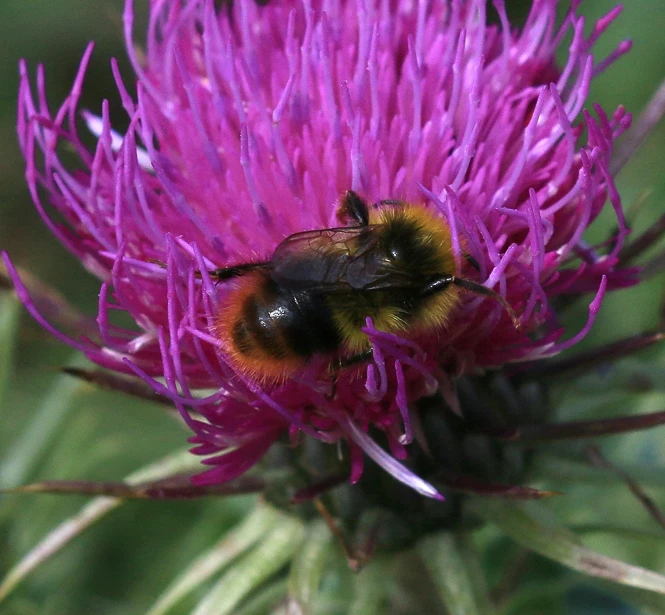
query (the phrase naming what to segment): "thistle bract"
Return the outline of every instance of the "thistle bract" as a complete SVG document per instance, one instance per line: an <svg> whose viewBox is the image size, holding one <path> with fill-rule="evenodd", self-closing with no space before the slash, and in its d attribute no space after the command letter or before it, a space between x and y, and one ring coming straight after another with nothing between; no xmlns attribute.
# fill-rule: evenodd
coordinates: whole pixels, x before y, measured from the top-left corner
<svg viewBox="0 0 665 615"><path fill-rule="evenodd" d="M361 478L365 452L400 481L428 496L440 497L436 489L402 464L422 430L415 402L438 391L455 410L454 380L517 361L536 361L572 346L589 331L606 290L633 284L636 271L616 268L627 228L609 167L614 142L631 120L622 107L610 115L598 106L585 108L590 81L630 46L622 43L607 59L594 58L593 45L619 12L614 10L587 34L574 4L559 26L555 21L556 0L536 0L522 29L511 28L502 0L396 2L377 0L274 1L263 7L243 0L217 10L212 0L180 2L151 1L145 48L140 54L133 38L134 3L127 1L124 17L127 50L136 74L136 96L111 63L129 127L120 133L110 123L108 101L96 112L79 110L78 102L92 48L87 49L70 95L57 111L48 109L42 67L34 87L22 65L18 131L33 200L53 234L102 282L94 336L56 331L39 313L12 267L14 281L26 305L49 329L103 367L138 376L172 400L193 432L194 450L213 468L194 479L202 485L225 481L244 473L287 431L296 446L301 434L329 443L346 441L352 482ZM229 285L214 283L209 270L268 258L282 239L299 231L335 227L339 197L351 188L371 202L394 198L427 206L450 227L455 261L460 271L467 256L478 264L475 280L500 294L519 315L518 327L498 301L467 294L443 330L423 338L405 339L379 331L369 319L364 330L372 342L373 358L361 373L341 371L333 388L327 365L317 361L288 381L266 386L235 373L214 333L214 323L224 309ZM566 334L557 321L556 300L563 294L595 293L584 329ZM607 245L593 249L582 240L584 232L605 206L615 210L618 232ZM110 310L128 312L137 328L126 330L110 324ZM73 171L58 156L65 146L76 151L81 164ZM557 66L553 57L565 39L569 49L564 63ZM98 140L90 150L79 131L88 128ZM390 453L373 440L381 431L385 436Z"/></svg>

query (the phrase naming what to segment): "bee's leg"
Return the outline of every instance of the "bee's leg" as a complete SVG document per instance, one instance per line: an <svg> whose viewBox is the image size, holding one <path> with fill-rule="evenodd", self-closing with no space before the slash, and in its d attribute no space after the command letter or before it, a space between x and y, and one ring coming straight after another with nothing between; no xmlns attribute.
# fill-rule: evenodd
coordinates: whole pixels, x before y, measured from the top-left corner
<svg viewBox="0 0 665 615"><path fill-rule="evenodd" d="M452 284L456 286L477 294L494 298L505 305L505 300L494 291L478 283L451 275L444 275L434 279L425 286L421 292L421 296L429 296L443 291Z"/></svg>
<svg viewBox="0 0 665 615"><path fill-rule="evenodd" d="M337 217L342 223L346 222L350 219L354 221L360 226L367 226L369 223L369 214L367 204L357 193L352 190L348 190L343 198L337 213Z"/></svg>
<svg viewBox="0 0 665 615"><path fill-rule="evenodd" d="M374 208L381 206L390 206L401 207L405 205L405 201L398 199L383 199L373 204Z"/></svg>
<svg viewBox="0 0 665 615"><path fill-rule="evenodd" d="M373 353L371 349L350 356L339 359L338 366L337 364L338 369L342 369L360 364L370 360L373 356Z"/></svg>
<svg viewBox="0 0 665 615"><path fill-rule="evenodd" d="M329 401L333 400L335 397L337 392L338 372L334 371L331 377L331 387L329 393L324 394L325 399Z"/></svg>
<svg viewBox="0 0 665 615"><path fill-rule="evenodd" d="M421 296L426 297L443 291L451 285L449 284L456 284L458 279L451 275L445 275L434 279L421 290Z"/></svg>
<svg viewBox="0 0 665 615"><path fill-rule="evenodd" d="M260 269L268 269L272 266L269 262L263 262L259 263L251 263L241 264L229 267L208 271L208 274L217 282L223 281L244 275L253 271ZM155 259L147 259L152 263L166 269L167 265L162 261ZM201 279L201 272L196 270L195 275L196 279Z"/></svg>
<svg viewBox="0 0 665 615"><path fill-rule="evenodd" d="M484 286L484 285L461 278L454 277L453 282L454 285L474 293L495 298L502 299L495 291Z"/></svg>
<svg viewBox="0 0 665 615"><path fill-rule="evenodd" d="M491 297L499 302L506 310L515 324L516 328L520 327L519 321L513 309L504 298L494 291L478 283L451 275L444 275L433 280L422 289L421 296L429 296L443 291L452 284L458 287L479 295Z"/></svg>
<svg viewBox="0 0 665 615"><path fill-rule="evenodd" d="M480 266L478 262L474 257L467 253L464 253L464 257L467 262L477 271L480 271Z"/></svg>
<svg viewBox="0 0 665 615"><path fill-rule="evenodd" d="M518 329L522 326L519 319L509 303L500 295L494 291L480 284L465 279L453 277L452 283L461 288L480 295L491 297L500 303L508 313L512 320L515 327Z"/></svg>
<svg viewBox="0 0 665 615"><path fill-rule="evenodd" d="M340 357L335 361L331 367L332 374L331 377L331 392L324 397L329 400L334 398L337 392L338 374L343 369L355 366L370 360L373 356L372 349L346 357Z"/></svg>
<svg viewBox="0 0 665 615"><path fill-rule="evenodd" d="M260 269L269 269L271 265L268 261L261 263L250 263L242 264L210 271L209 274L214 280L218 282L227 280L247 274Z"/></svg>

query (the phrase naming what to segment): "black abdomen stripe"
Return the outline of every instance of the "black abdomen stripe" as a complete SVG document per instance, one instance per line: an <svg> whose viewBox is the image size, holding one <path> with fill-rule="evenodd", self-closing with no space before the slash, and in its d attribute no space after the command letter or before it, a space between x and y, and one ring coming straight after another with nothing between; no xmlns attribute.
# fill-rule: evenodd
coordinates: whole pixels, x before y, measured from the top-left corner
<svg viewBox="0 0 665 615"><path fill-rule="evenodd" d="M293 291L279 287L275 282L268 278L263 286L254 294L248 297L242 309L242 318L234 324L232 332L234 345L239 352L248 356L268 355L272 358L279 360L293 356L308 358L317 353L334 351L340 346L341 339L337 330L329 307L322 296L305 291Z"/></svg>
<svg viewBox="0 0 665 615"><path fill-rule="evenodd" d="M285 340L290 349L300 357L309 357L318 352L332 352L338 349L341 343L341 338L334 322L330 308L323 296L309 292L289 292L289 299L294 317L284 329Z"/></svg>
<svg viewBox="0 0 665 615"><path fill-rule="evenodd" d="M284 359L287 355L287 350L284 346L279 325L279 308L275 309L271 296L267 297L257 293L248 297L243 308L243 320L235 325L242 324L247 331L251 344L250 351L244 353L252 355L258 350L276 359ZM237 350L242 350L239 346Z"/></svg>

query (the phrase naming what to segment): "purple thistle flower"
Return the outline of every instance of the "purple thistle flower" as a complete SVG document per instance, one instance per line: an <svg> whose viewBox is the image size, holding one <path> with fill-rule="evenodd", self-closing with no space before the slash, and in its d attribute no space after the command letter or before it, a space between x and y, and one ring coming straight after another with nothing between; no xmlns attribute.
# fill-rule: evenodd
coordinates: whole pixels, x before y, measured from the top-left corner
<svg viewBox="0 0 665 615"><path fill-rule="evenodd" d="M454 379L517 361L532 361L551 356L581 341L592 325L606 291L636 283L636 270L617 267L627 228L609 165L615 139L630 125L630 115L621 107L610 116L596 104L592 112L584 108L591 80L631 46L624 42L606 59L593 58L593 44L621 11L615 8L587 36L575 2L559 27L555 22L556 0L536 0L521 32L510 27L502 0L493 3L501 25L487 25L485 0L396 3L385 0L274 1L263 7L240 1L218 12L212 0L152 1L144 57L138 55L133 40L134 2L127 0L124 16L127 47L137 78L135 99L111 62L129 126L122 135L112 128L106 100L99 115L82 111L87 128L98 138L94 150L87 149L78 131L78 102L92 46L87 49L69 98L53 113L46 103L44 69L39 66L35 96L25 64L21 65L18 132L33 200L51 231L101 282L96 336L62 334L44 319L7 258L8 268L25 307L51 332L105 368L140 377L173 402L193 432L194 450L213 468L194 479L203 486L229 480L250 469L287 430L295 446L301 432L329 443L348 442L352 482L361 478L365 453L398 479L427 496L440 497L437 490L401 464L419 430L413 402L438 390L455 409ZM317 361L284 382L262 385L235 369L214 331L232 285L213 283L209 270L268 258L284 238L299 231L335 227L339 197L352 188L371 202L395 198L425 205L449 225L458 272L468 253L479 265L469 276L500 294L519 315L519 328L499 302L467 293L440 333L408 339L377 330L369 318L364 331L372 342L373 359L361 372L340 371L333 391L326 361ZM565 341L554 305L559 296L595 292L584 328ZM607 205L615 209L618 231L607 245L592 247L583 242L584 231ZM111 311L128 312L138 327L130 330L111 325ZM67 169L58 154L65 144L81 159L77 171ZM573 35L565 64L557 67L553 56L567 34ZM391 454L375 443L369 430L384 432Z"/></svg>

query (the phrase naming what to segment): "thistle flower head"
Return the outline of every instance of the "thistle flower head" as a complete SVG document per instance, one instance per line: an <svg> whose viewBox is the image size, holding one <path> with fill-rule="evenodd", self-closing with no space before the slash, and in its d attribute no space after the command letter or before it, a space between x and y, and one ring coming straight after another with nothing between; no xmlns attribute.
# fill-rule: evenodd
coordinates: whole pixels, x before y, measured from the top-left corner
<svg viewBox="0 0 665 615"><path fill-rule="evenodd" d="M630 47L626 42L605 60L593 57L593 45L619 12L614 10L587 34L575 1L560 26L555 22L557 0L538 0L521 30L510 27L502 0L394 2L387 0L274 1L263 7L244 0L218 10L212 0L152 1L144 52L133 43L134 2L127 0L124 16L127 49L136 74L136 97L111 63L129 125L122 133L111 125L107 100L99 113L81 111L87 127L98 139L93 149L86 148L80 129L78 102L92 48L87 49L69 98L54 112L47 105L41 67L34 94L26 67L22 66L18 131L33 200L53 233L101 282L96 335L68 337L44 321L15 274L14 280L26 304L53 332L103 367L138 376L174 402L194 434L195 449L213 468L195 479L203 485L228 480L248 470L287 431L295 444L301 432L329 443L347 441L353 481L362 475L364 453L419 492L437 498L437 490L401 464L422 430L414 402L439 390L453 410L456 406L454 379L516 361L535 361L575 345L589 331L606 290L633 284L636 271L616 267L627 229L609 165L614 142L631 120L622 107L611 113L585 106L590 81ZM278 244L294 232L339 226L336 215L341 195L351 188L371 202L392 198L425 205L450 228L455 269L500 294L518 315L519 327L499 302L467 293L441 330L426 336L397 336L379 330L369 318L364 329L372 344L373 358L361 371L339 371L334 387L324 359L283 382L264 386L236 371L214 331L232 286L215 282L208 272L222 267L268 259ZM584 329L566 337L557 319L557 297L595 292ZM606 246L590 247L583 240L584 232L605 206L615 210L618 232ZM114 309L128 313L137 325L130 330L112 325L109 315ZM65 166L58 153L65 144L81 159L76 171ZM564 64L555 63L555 53L565 39L570 41ZM390 455L372 439L378 430L386 434ZM468 267L467 256L478 264L478 271Z"/></svg>

